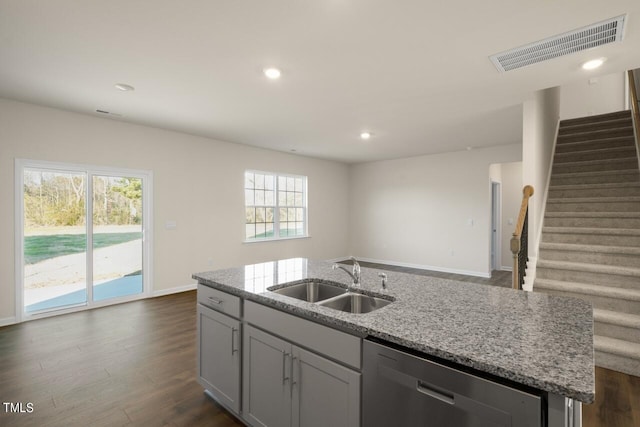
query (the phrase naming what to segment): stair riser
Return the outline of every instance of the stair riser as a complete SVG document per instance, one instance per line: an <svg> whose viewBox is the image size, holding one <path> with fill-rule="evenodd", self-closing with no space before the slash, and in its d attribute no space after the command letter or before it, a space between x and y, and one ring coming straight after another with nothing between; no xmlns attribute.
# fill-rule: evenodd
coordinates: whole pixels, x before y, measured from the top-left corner
<svg viewBox="0 0 640 427"><path fill-rule="evenodd" d="M593 160L618 159L621 158L637 158L635 148L631 147L630 149L625 148L621 149L602 151L592 151L576 152L556 154L554 160L554 164L560 164L570 162L575 162Z"/></svg>
<svg viewBox="0 0 640 427"><path fill-rule="evenodd" d="M630 158L619 161L610 162L585 164L581 163L576 164L572 163L563 164L565 163L554 164L553 169L553 174L574 173L608 171L612 171L628 169L638 169L638 162L637 158Z"/></svg>
<svg viewBox="0 0 640 427"><path fill-rule="evenodd" d="M582 133L610 129L632 126L633 125L632 118L624 118L607 121L574 125L566 125L560 126L559 131L559 135L568 135L578 133Z"/></svg>
<svg viewBox="0 0 640 427"><path fill-rule="evenodd" d="M560 281L581 283L598 285L606 287L609 286L629 289L640 290L640 277L636 276L628 276L613 274L594 273L590 272L569 270L546 268L537 266L536 277L543 279L548 279Z"/></svg>
<svg viewBox="0 0 640 427"><path fill-rule="evenodd" d="M544 219L544 225L552 227L571 227L594 228L640 228L640 218L571 218L573 217L566 218L548 217Z"/></svg>
<svg viewBox="0 0 640 427"><path fill-rule="evenodd" d="M616 148L627 147L635 149L635 143L634 138L630 137L622 137L624 138L599 140L591 141L587 141L576 143L568 143L556 145L556 154L563 153L585 151L612 148Z"/></svg>
<svg viewBox="0 0 640 427"><path fill-rule="evenodd" d="M587 141L610 138L621 137L634 136L632 127L628 126L626 127L622 127L602 130L582 133L575 133L567 135L558 135L558 144L572 142Z"/></svg>
<svg viewBox="0 0 640 427"><path fill-rule="evenodd" d="M625 110L623 111L614 112L600 115L583 117L570 119L566 119L561 121L561 127L573 126L583 124L596 123L607 122L620 119L628 119L632 116L629 110Z"/></svg>
<svg viewBox="0 0 640 427"><path fill-rule="evenodd" d="M594 321L594 334L597 335L624 340L640 344L640 328L635 328L597 321Z"/></svg>
<svg viewBox="0 0 640 427"><path fill-rule="evenodd" d="M605 353L598 351L594 351L595 365L608 369L613 370L635 376L640 376L640 360L628 358L622 356Z"/></svg>
<svg viewBox="0 0 640 427"><path fill-rule="evenodd" d="M539 287L534 285L534 291L547 293L552 295L570 297L582 299L591 302L594 308L596 308L623 313L636 314L640 313L640 301L629 300L600 296L564 291L558 291Z"/></svg>
<svg viewBox="0 0 640 427"><path fill-rule="evenodd" d="M579 203L554 203L551 199L547 203L547 212L640 212L640 202L601 202Z"/></svg>
<svg viewBox="0 0 640 427"><path fill-rule="evenodd" d="M603 235L595 234L563 233L543 233L542 237L542 241L552 243L561 243L580 244L597 245L620 246L625 246L640 247L640 236Z"/></svg>
<svg viewBox="0 0 640 427"><path fill-rule="evenodd" d="M632 182L640 182L640 173L636 172L624 173L619 173L613 172L609 175L578 176L564 176L557 174L552 175L551 180L551 185L571 185L588 184L609 183Z"/></svg>
<svg viewBox="0 0 640 427"><path fill-rule="evenodd" d="M636 186L634 187L624 187L598 188L570 189L560 190L550 189L548 197L552 199L579 198L584 197L627 197L640 196L640 186Z"/></svg>
<svg viewBox="0 0 640 427"><path fill-rule="evenodd" d="M616 266L640 268L640 255L617 254L590 252L550 249L540 249L539 256L543 260L563 261Z"/></svg>

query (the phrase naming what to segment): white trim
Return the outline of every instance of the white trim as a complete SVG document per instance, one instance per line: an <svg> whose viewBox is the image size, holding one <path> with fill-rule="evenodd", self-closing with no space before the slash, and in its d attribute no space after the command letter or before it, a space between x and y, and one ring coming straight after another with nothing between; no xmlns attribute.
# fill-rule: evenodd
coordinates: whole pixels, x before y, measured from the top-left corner
<svg viewBox="0 0 640 427"><path fill-rule="evenodd" d="M426 265L401 262L360 257L355 257L359 261L403 267L440 272L458 274L486 278L490 278L490 273L474 271L454 269L450 268Z"/></svg>
<svg viewBox="0 0 640 427"><path fill-rule="evenodd" d="M534 281L537 273L537 256L539 249L546 210L546 206L547 202L553 166L559 130L561 120L558 118L556 126L555 135L552 146L546 183L542 199L542 216L540 219L534 234L535 238L533 243L534 245L536 256L534 257L529 254L529 260L525 274L525 285L523 285L523 290L532 290Z"/></svg>
<svg viewBox="0 0 640 427"><path fill-rule="evenodd" d="M15 246L15 301L16 323L28 320L79 311L137 300L150 297L152 293L153 275L153 214L153 172L149 170L138 170L123 168L23 159L16 158L14 163L15 183L15 198L14 202L15 222L14 228ZM24 310L24 291L23 287L24 265L24 237L23 210L24 188L24 168L45 169L54 171L84 173L87 179L86 194L91 194L93 176L125 176L139 178L143 180L142 249L143 292L139 294L117 298L113 298L103 301L93 301L92 273L92 262L91 257L87 257L86 275L87 287L87 300L86 304L38 313L27 314ZM87 221L86 231L88 247L92 247L92 221ZM86 218L91 218L92 199L86 196L85 209Z"/></svg>
<svg viewBox="0 0 640 427"><path fill-rule="evenodd" d="M158 297L178 293L195 290L197 289L197 283L190 284L179 286L167 289L163 289L155 291L152 293L151 297Z"/></svg>
<svg viewBox="0 0 640 427"><path fill-rule="evenodd" d="M511 266L501 266L500 269L502 271L507 271L511 272L513 271L513 267Z"/></svg>
<svg viewBox="0 0 640 427"><path fill-rule="evenodd" d="M4 318L0 319L0 327L11 325L19 322L16 321L16 317L6 317L8 318Z"/></svg>
<svg viewBox="0 0 640 427"><path fill-rule="evenodd" d="M246 244L250 244L268 242L274 242L291 240L304 239L308 239L312 237L309 235L302 235L300 236L290 236L278 238L261 239L251 240L245 240L241 243Z"/></svg>

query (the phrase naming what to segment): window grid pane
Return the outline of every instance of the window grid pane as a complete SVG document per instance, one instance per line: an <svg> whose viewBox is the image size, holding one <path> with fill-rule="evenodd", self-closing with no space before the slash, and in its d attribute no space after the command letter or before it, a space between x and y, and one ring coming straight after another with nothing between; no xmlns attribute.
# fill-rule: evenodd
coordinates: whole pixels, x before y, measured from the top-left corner
<svg viewBox="0 0 640 427"><path fill-rule="evenodd" d="M276 175L260 172L245 172L245 240L258 240L302 236L306 235L306 208L305 197L306 177Z"/></svg>

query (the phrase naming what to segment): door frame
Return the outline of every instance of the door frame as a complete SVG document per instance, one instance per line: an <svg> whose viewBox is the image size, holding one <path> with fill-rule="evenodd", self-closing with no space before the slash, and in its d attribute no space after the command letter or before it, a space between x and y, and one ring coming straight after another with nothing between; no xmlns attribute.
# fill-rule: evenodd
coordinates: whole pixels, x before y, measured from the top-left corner
<svg viewBox="0 0 640 427"><path fill-rule="evenodd" d="M502 239L501 232L502 222L501 183L496 181L491 181L491 204L490 239L490 273L494 270L502 270ZM496 231L493 233L494 227Z"/></svg>
<svg viewBox="0 0 640 427"><path fill-rule="evenodd" d="M14 272L15 278L15 303L16 323L58 315L147 298L152 295L153 271L153 171L81 164L15 158L14 166L15 186L14 214L15 262ZM136 177L143 180L142 215L143 228L142 233L142 250L143 292L139 294L99 301L93 301L93 288L92 267L87 256L87 282L91 279L91 286L87 283L87 304L32 314L25 313L24 299L24 168L45 169L62 172L83 172L87 174L87 195L85 205L85 213L87 220L86 232L90 243L93 237L92 210L92 198L88 197L92 188L92 177L96 175Z"/></svg>

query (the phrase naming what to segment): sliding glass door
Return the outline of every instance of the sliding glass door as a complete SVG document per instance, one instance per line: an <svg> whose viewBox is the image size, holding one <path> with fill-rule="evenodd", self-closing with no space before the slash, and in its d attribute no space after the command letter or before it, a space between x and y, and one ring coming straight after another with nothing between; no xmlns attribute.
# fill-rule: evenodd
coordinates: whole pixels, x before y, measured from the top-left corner
<svg viewBox="0 0 640 427"><path fill-rule="evenodd" d="M41 162L17 161L16 174L20 168L22 204L20 215L22 236L20 252L22 272L20 291L23 314L27 316L58 310L88 307L137 298L147 293L146 267L149 253L145 235L149 198L146 193L151 185L149 172L108 170L72 165L45 164Z"/></svg>
<svg viewBox="0 0 640 427"><path fill-rule="evenodd" d="M24 243L24 308L27 313L86 304L87 300L87 251L86 190L87 174L81 172L61 171L38 169L24 169L24 193L23 197L24 209L23 229Z"/></svg>

